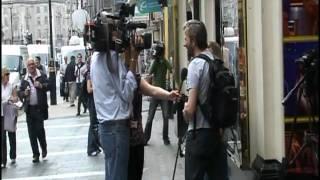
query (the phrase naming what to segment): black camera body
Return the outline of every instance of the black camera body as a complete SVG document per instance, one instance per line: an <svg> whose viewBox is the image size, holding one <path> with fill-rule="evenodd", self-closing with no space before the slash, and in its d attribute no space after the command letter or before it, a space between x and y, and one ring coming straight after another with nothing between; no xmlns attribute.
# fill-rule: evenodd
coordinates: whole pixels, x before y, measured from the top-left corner
<svg viewBox="0 0 320 180"><path fill-rule="evenodd" d="M306 92L308 96L312 96L314 93L318 92L319 88L318 82L319 74L319 61L318 50L316 49L312 49L296 60L295 62L301 64L303 69L303 72L305 76L305 84Z"/></svg>
<svg viewBox="0 0 320 180"><path fill-rule="evenodd" d="M129 4L125 3L119 3L115 6L119 9L118 13L111 13L104 9L99 12L96 16L95 20L91 23L87 23L85 26L84 37L84 42L88 49L92 49L96 51L100 51L105 52L110 50L114 50L118 52L123 52L131 44L140 50L145 49L151 49L152 39L151 33L145 33L141 35L142 40L143 38L142 44L136 44L132 41L135 37L135 32L137 28L147 28L147 25L144 23L137 23L129 20L129 16L134 14L134 5L130 6Z"/></svg>

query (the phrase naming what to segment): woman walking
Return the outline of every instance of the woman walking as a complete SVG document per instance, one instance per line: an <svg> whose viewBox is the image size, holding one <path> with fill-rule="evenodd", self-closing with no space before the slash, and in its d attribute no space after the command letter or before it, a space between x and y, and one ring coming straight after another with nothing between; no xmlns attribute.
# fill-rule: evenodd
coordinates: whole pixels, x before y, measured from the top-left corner
<svg viewBox="0 0 320 180"><path fill-rule="evenodd" d="M9 82L9 77L10 73L8 69L6 68L2 68L2 74L1 78L2 82L1 81L2 87L2 104L3 116L2 123L3 121L2 144L2 166L6 168L7 158L6 137L7 131L9 137L10 151L9 156L10 154L11 163L14 164L16 159L16 132L17 116L18 112L17 111L17 107L14 103L18 102L18 98L16 88L14 85Z"/></svg>

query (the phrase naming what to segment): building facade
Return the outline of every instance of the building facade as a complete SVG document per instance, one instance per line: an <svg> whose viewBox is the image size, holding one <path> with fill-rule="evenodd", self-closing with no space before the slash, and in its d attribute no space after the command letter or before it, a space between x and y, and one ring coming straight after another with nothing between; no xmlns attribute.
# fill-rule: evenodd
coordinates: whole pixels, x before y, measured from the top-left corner
<svg viewBox="0 0 320 180"><path fill-rule="evenodd" d="M49 44L50 35L49 18L49 9L48 0L2 0L2 27L3 37L2 42L6 44L26 44L25 35L31 32L32 36L32 43L40 42L43 44ZM72 1L58 0L52 0L52 20L53 42L56 47L60 47L67 44L70 35L71 19L71 13L76 7L75 3L72 3Z"/></svg>

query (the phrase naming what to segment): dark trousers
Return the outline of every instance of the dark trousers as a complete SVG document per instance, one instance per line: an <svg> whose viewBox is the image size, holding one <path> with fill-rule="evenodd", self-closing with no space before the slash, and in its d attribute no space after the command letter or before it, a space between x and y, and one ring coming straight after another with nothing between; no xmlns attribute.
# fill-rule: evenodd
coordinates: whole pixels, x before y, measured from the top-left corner
<svg viewBox="0 0 320 180"><path fill-rule="evenodd" d="M99 139L98 130L98 126L99 122L98 121L95 107L94 102L93 96L89 96L88 99L88 106L90 118L90 122L88 134L88 142L87 151L88 155L92 153L93 152L100 150L101 145Z"/></svg>
<svg viewBox="0 0 320 180"><path fill-rule="evenodd" d="M81 87L80 85L78 100L77 111L79 115L81 111L81 104L83 105L84 111L84 113L87 109L87 106L88 98L86 94L82 92L84 91L82 89ZM77 89L78 87L78 82L77 84Z"/></svg>
<svg viewBox="0 0 320 180"><path fill-rule="evenodd" d="M10 159L16 159L16 132L13 132L5 131L5 139L6 137L7 132L8 134L9 141L10 147L10 149L9 153Z"/></svg>
<svg viewBox="0 0 320 180"><path fill-rule="evenodd" d="M2 164L6 165L7 161L7 154L6 139L4 128L4 118L5 117L1 116L1 164Z"/></svg>
<svg viewBox="0 0 320 180"><path fill-rule="evenodd" d="M138 145L136 146L130 146L129 154L128 171L128 180L142 180L143 171L144 161L144 145Z"/></svg>
<svg viewBox="0 0 320 180"><path fill-rule="evenodd" d="M47 151L47 147L45 131L44 126L44 121L40 111L40 108L37 106L29 106L29 110L26 114L27 118L27 124L29 136L30 141L33 154L34 157L39 157L40 155L39 149L38 146L38 140L42 151L42 152Z"/></svg>
<svg viewBox="0 0 320 180"><path fill-rule="evenodd" d="M157 107L160 103L161 106L163 119L163 138L164 140L168 140L169 139L168 134L168 112L167 108L168 103L167 101L154 98L153 97L150 101L148 118L146 124L144 132L146 142L150 139L151 135L152 124Z"/></svg>
<svg viewBox="0 0 320 180"><path fill-rule="evenodd" d="M218 130L206 129L201 129L194 131L189 131L187 134L186 144L185 167L185 180L203 180L206 175L206 180L215 180L217 179L226 180L228 179L226 166L225 166L227 159L224 153L226 153L224 144ZM223 157L220 156L223 155Z"/></svg>

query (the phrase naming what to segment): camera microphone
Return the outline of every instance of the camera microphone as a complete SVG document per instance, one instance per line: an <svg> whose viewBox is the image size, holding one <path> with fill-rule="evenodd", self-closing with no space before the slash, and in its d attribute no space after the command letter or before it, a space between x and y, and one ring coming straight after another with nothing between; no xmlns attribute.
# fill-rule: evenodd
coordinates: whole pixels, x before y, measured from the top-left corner
<svg viewBox="0 0 320 180"><path fill-rule="evenodd" d="M183 68L181 71L180 78L181 76L181 81L179 87L179 93L181 91L183 83L186 79L188 73L188 69L187 68Z"/></svg>
<svg viewBox="0 0 320 180"><path fill-rule="evenodd" d="M132 23L134 22L130 22L127 24L127 28L130 29L143 28L143 29L147 28L147 24L143 23L134 23L136 22Z"/></svg>

